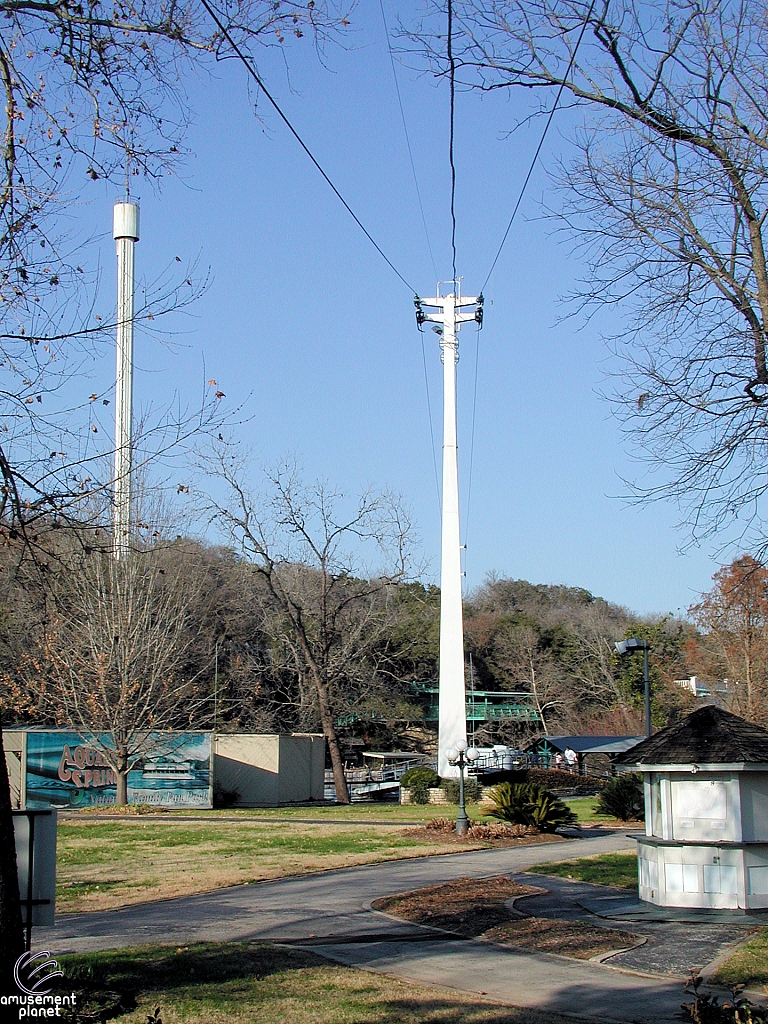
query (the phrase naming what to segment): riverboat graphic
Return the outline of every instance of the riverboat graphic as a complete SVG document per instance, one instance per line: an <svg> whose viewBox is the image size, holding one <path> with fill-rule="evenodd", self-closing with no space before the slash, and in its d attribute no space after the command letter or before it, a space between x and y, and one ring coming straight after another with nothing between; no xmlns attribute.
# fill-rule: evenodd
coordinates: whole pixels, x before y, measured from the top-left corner
<svg viewBox="0 0 768 1024"><path fill-rule="evenodd" d="M116 776L111 764L109 737L105 734L95 736L81 735L63 730L28 732L26 758L26 806L30 808L72 808L114 804L116 796ZM146 753L135 761L127 777L128 803L173 807L211 807L211 734L199 732L173 733L153 733L145 737L142 744Z"/></svg>

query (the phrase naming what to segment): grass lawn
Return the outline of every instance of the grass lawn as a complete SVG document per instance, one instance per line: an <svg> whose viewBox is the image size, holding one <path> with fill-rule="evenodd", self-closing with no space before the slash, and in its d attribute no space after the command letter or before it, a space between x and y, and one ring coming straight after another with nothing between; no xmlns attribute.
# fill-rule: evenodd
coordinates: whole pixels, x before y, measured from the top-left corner
<svg viewBox="0 0 768 1024"><path fill-rule="evenodd" d="M372 802L346 805L328 804L295 805L282 807L180 810L160 811L153 809L148 813L137 814L128 810L132 817L149 820L173 817L214 819L218 818L259 819L283 821L307 820L325 822L385 822L395 824L420 824L440 816L457 814L457 805L402 805L392 802ZM113 809L98 808L70 813L59 821L87 820L104 813L117 816L118 812ZM467 811L471 818L483 818L482 813L477 804L467 804Z"/></svg>
<svg viewBox="0 0 768 1024"><path fill-rule="evenodd" d="M636 890L638 885L637 858L636 853L609 853L590 857L552 863L535 865L527 870L540 874L575 879L591 883L614 886Z"/></svg>
<svg viewBox="0 0 768 1024"><path fill-rule="evenodd" d="M768 928L759 928L752 937L719 967L713 976L713 980L719 984L730 985L743 984L747 985L768 984Z"/></svg>
<svg viewBox="0 0 768 1024"><path fill-rule="evenodd" d="M61 819L58 828L57 873L57 909L61 912L108 909L134 903L207 891L227 886L288 875L449 851L439 838L404 835L401 826L366 826L358 824L309 825L277 820L270 822L174 821L149 816L111 821L95 820L85 815L78 819ZM480 849L489 844L469 841L465 849Z"/></svg>
<svg viewBox="0 0 768 1024"><path fill-rule="evenodd" d="M174 810L170 812L153 811L139 814L133 812L130 816L143 819L163 818L170 814L174 817L187 817L260 819L282 821L309 820L326 822L385 822L395 824L419 824L441 816L455 816L458 809L456 805L416 805L412 804L402 805L392 802L373 802L346 805L328 804L242 809L237 808L208 810ZM612 823L617 819L596 812L597 797L573 797L564 799L565 803L575 811L580 822L589 823L599 822ZM106 812L104 808L70 813L60 821L85 820ZM468 803L466 809L472 819L484 819L484 810L477 803ZM110 815L116 811L107 811Z"/></svg>
<svg viewBox="0 0 768 1024"><path fill-rule="evenodd" d="M609 815L602 814L597 811L598 797L572 797L566 798L562 801L576 813L579 822L586 823L602 822L609 823L615 823L616 819Z"/></svg>
<svg viewBox="0 0 768 1024"><path fill-rule="evenodd" d="M366 1024L568 1024L559 1014L516 1009L458 993L407 984L391 978L328 963L310 952L251 943L223 943L174 948L159 946L59 957L64 974L63 989L79 989L78 976L93 990L94 1009L101 989L127 995L127 1004L136 1008L115 1018L121 1024L144 1024L157 1006L164 1024L253 1024Z"/></svg>

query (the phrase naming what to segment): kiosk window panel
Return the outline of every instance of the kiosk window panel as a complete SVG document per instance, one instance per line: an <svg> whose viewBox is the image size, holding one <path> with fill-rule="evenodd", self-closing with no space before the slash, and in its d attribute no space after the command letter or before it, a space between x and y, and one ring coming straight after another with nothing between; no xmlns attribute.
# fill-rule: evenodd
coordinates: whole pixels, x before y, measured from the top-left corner
<svg viewBox="0 0 768 1024"><path fill-rule="evenodd" d="M721 893L721 885L720 866L717 864L706 864L703 868L704 891L707 893Z"/></svg>
<svg viewBox="0 0 768 1024"><path fill-rule="evenodd" d="M727 814L727 788L725 782L701 780L702 781L676 781L672 782L673 798L673 805L677 816L686 818L725 819Z"/></svg>
<svg viewBox="0 0 768 1024"><path fill-rule="evenodd" d="M665 865L665 887L668 892L683 892L683 864L669 863Z"/></svg>
<svg viewBox="0 0 768 1024"><path fill-rule="evenodd" d="M683 890L686 892L699 892L698 868L697 865L687 864L682 864L683 880Z"/></svg>
<svg viewBox="0 0 768 1024"><path fill-rule="evenodd" d="M658 864L656 860L651 860L643 857L639 859L639 877L641 886L654 890L658 889Z"/></svg>
<svg viewBox="0 0 768 1024"><path fill-rule="evenodd" d="M721 893L726 894L737 894L737 870L735 866L729 865L720 865Z"/></svg>
<svg viewBox="0 0 768 1024"><path fill-rule="evenodd" d="M768 895L768 865L766 866L754 866L747 869L748 890L750 895Z"/></svg>

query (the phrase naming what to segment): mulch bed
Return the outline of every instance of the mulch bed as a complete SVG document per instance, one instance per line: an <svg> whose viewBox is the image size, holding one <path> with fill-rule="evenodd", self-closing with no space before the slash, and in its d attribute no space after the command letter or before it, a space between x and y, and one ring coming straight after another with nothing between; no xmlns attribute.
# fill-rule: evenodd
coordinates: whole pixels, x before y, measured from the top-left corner
<svg viewBox="0 0 768 1024"><path fill-rule="evenodd" d="M541 833L529 826L509 824L501 822L471 822L467 836L458 836L455 831L455 820L446 818L438 818L428 822L423 826L403 830L403 834L422 840L436 841L459 846L469 843L475 844L479 841L492 846L504 847L535 844L545 842L554 842L565 841L563 837L552 833Z"/></svg>
<svg viewBox="0 0 768 1024"><path fill-rule="evenodd" d="M616 950L634 946L638 940L635 935L615 929L606 928L586 922L527 917L513 920L488 929L484 934L484 938L497 944L510 945L547 953L551 953L584 960Z"/></svg>
<svg viewBox="0 0 768 1024"><path fill-rule="evenodd" d="M468 938L482 938L497 944L513 946L580 959L587 959L636 944L637 938L630 933L585 922L558 920L521 916L506 904L515 897L540 893L541 889L517 883L505 876L483 879L462 878L452 882L377 900L372 908L418 924L430 925Z"/></svg>
<svg viewBox="0 0 768 1024"><path fill-rule="evenodd" d="M418 924L426 924L472 938L478 937L490 928L508 922L514 915L506 905L506 901L514 897L535 894L542 890L530 886L515 883L504 875L487 879L460 878L456 881L378 900L372 904L373 908Z"/></svg>

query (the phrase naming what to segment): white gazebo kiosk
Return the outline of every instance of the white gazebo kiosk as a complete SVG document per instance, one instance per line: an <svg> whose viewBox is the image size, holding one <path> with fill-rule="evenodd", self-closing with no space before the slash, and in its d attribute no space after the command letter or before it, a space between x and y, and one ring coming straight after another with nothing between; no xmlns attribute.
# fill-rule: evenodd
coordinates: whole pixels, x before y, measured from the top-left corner
<svg viewBox="0 0 768 1024"><path fill-rule="evenodd" d="M747 910L768 908L768 731L712 705L700 708L675 725L666 728L615 759L620 770L643 772L646 834L638 837L639 897L644 901L667 907Z"/></svg>

